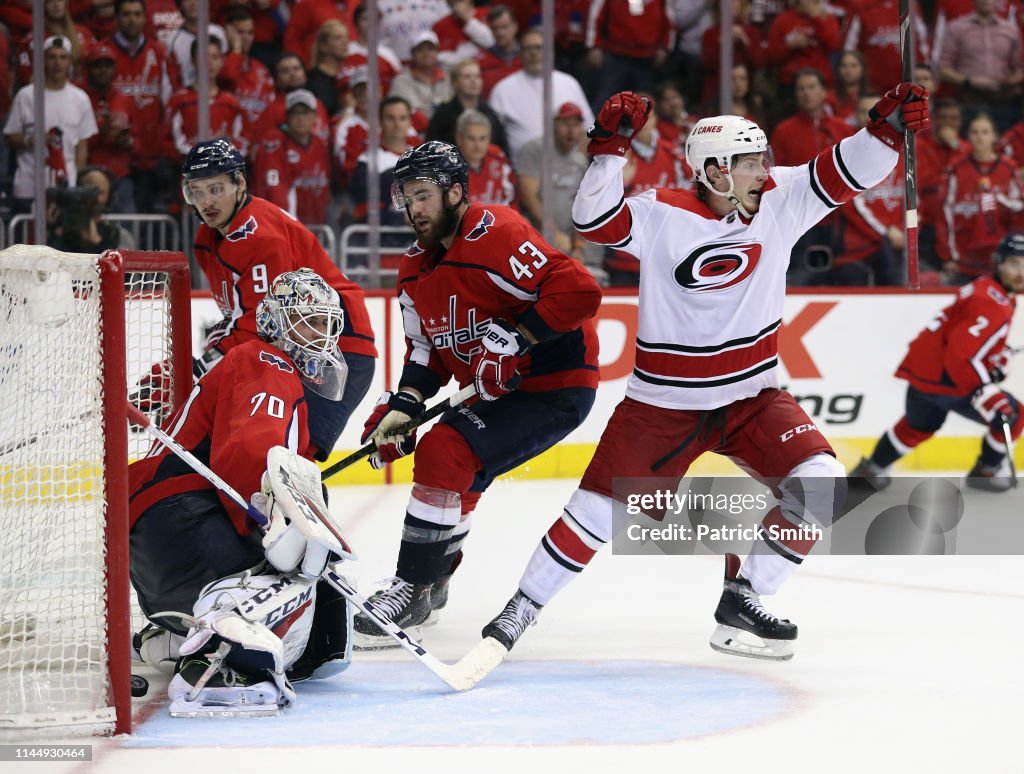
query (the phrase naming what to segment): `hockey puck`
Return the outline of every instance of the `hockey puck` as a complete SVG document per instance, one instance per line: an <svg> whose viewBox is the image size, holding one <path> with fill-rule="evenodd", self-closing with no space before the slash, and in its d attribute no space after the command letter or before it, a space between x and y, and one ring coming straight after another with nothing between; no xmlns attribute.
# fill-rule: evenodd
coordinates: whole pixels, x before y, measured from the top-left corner
<svg viewBox="0 0 1024 774"><path fill-rule="evenodd" d="M149 683L147 679L139 675L132 674L131 677L131 693L132 697L137 698L145 696L149 689Z"/></svg>

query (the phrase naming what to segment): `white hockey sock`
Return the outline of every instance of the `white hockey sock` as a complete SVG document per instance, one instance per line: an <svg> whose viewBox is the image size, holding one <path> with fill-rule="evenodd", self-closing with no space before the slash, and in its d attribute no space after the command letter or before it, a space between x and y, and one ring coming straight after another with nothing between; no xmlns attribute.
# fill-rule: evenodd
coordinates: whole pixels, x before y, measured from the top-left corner
<svg viewBox="0 0 1024 774"><path fill-rule="evenodd" d="M757 541L751 553L742 564L740 575L749 581L754 591L759 594L769 595L776 593L781 586L795 571L799 565L782 556L775 552L761 541Z"/></svg>
<svg viewBox="0 0 1024 774"><path fill-rule="evenodd" d="M609 498L584 490L577 490L569 501L562 515L549 529L534 552L520 581L520 590L537 603L543 606L559 591L581 572L601 547L611 538L612 502Z"/></svg>

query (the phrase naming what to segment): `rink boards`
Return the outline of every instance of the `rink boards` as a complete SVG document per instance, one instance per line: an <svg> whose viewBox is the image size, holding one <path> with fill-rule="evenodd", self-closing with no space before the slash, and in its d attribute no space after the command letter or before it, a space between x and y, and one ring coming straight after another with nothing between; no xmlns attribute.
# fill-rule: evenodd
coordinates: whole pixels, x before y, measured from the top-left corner
<svg viewBox="0 0 1024 774"><path fill-rule="evenodd" d="M901 416L906 383L892 376L915 335L954 299L952 292L877 292L793 293L787 296L780 339L780 357L783 382L833 444L842 462L850 466ZM596 319L600 343L601 382L594 407L585 423L554 449L509 474L514 479L580 476L614 408L625 394L626 381L633 368L638 308L636 295L608 292ZM380 393L397 380L405 351L400 308L391 291L369 292L366 301L381 357L370 389L338 442L331 462L358 448L362 424ZM976 457L981 428L953 415L934 439L901 461L904 470L946 470L970 467ZM411 479L411 462L404 461L389 472L372 470L368 465L357 465L339 475L332 483L380 483L387 479L399 481ZM219 319L219 311L210 296L193 299L194 346L199 347L202 327ZM717 473L734 469L728 461L707 454L698 463L700 473ZM1006 387L1018 395L1024 393L1024 369L1011 367ZM1024 325L1018 323L1011 331L1010 345L1024 345Z"/></svg>

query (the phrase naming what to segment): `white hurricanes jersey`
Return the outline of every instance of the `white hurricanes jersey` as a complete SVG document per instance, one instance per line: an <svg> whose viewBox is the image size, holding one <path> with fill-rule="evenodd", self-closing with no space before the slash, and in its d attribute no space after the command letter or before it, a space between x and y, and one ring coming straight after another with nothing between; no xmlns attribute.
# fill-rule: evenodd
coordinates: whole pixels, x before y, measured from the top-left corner
<svg viewBox="0 0 1024 774"><path fill-rule="evenodd" d="M735 212L720 218L692 192L658 188L624 200L621 174L626 159L610 155L596 156L580 186L572 211L575 227L586 239L633 254L640 261L639 316L635 367L626 387L629 398L660 407L679 409L713 409L757 394L764 389L779 386L778 336L782 321L787 269L793 244L812 226L839 205L887 177L900 155L862 129L801 167L776 167L762 198L759 212L749 221Z"/></svg>

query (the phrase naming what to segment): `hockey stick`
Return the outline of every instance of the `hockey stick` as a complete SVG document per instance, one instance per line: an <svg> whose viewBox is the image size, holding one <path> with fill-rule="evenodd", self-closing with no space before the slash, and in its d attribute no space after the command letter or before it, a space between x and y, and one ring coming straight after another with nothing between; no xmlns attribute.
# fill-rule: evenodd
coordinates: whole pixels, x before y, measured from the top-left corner
<svg viewBox="0 0 1024 774"><path fill-rule="evenodd" d="M458 406L470 398L477 394L474 386L470 385L460 390L444 400L425 410L423 414L408 423L394 432L397 435L405 434L450 409ZM321 480L325 481L356 462L369 456L377 450L375 442L370 442L353 453L323 470L321 474Z"/></svg>
<svg viewBox="0 0 1024 774"><path fill-rule="evenodd" d="M382 616L341 576L329 565L321 577L362 611L401 646L455 691L464 691L473 687L500 663L507 651L493 639L484 639L456 664L445 664L431 654L392 621ZM134 406L127 403L128 417L144 428L197 473L209 481L247 513L262 530L269 526L266 516L241 496L238 492L203 463L152 422ZM347 550L348 542L332 522L329 515L320 511L315 501L297 492L296 502L307 504L306 515L315 519L325 526Z"/></svg>
<svg viewBox="0 0 1024 774"><path fill-rule="evenodd" d="M17 441L13 441L0 446L0 457L4 456L18 450L37 443L44 438L57 432L62 432L75 427L82 421L94 416L97 412L91 409L75 417L70 418L39 430L36 434Z"/></svg>
<svg viewBox="0 0 1024 774"><path fill-rule="evenodd" d="M915 134L906 128L904 134L905 202L905 211L904 215L909 289L916 290L920 288L918 257L918 224L916 174L916 155ZM911 0L899 0L899 14L902 69L902 80L907 83L912 80L914 55L913 34L911 22Z"/></svg>
<svg viewBox="0 0 1024 774"><path fill-rule="evenodd" d="M1014 457L1014 449L1012 435L1009 418L1004 415L1000 415L1001 424L1007 451L1007 459L1009 464L1011 485L1014 488L1018 486L1018 481L1016 467Z"/></svg>

